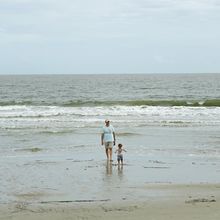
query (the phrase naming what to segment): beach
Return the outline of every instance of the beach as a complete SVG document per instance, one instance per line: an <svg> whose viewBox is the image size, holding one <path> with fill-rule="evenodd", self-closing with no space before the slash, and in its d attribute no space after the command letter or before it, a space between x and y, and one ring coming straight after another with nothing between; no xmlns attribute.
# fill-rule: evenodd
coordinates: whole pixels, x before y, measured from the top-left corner
<svg viewBox="0 0 220 220"><path fill-rule="evenodd" d="M49 76L0 76L0 83L0 196L0 220L17 219L110 219L114 218L123 219L150 219L154 220L167 219L210 219L214 220L220 217L219 206L220 192L220 134L220 104L219 100L220 76L216 74L180 75L135 75ZM113 153L113 163L106 161L104 148L101 144L101 130L107 117L116 130L116 144L122 143L125 149L123 167L117 165L116 153ZM113 152L117 149L114 145Z"/></svg>
<svg viewBox="0 0 220 220"><path fill-rule="evenodd" d="M104 160L100 160L85 158L79 158L79 155L73 158L62 155L56 156L42 157L39 152L30 152L35 156L22 158L20 162L12 165L9 159L5 165L6 171L3 175L6 179L2 181L1 190L0 219L5 220L14 219L18 220L33 219L58 219L110 219L114 218L123 219L157 219L155 220L170 219L219 219L220 214L219 207L220 203L219 162L216 161L193 158L193 160L182 160L177 163L174 159L153 160L150 156L146 162L142 160L136 163L128 158L123 167L118 167L115 161L112 163Z"/></svg>
<svg viewBox="0 0 220 220"><path fill-rule="evenodd" d="M220 0L73 0L0 0L0 220L220 220L220 34Z"/></svg>
<svg viewBox="0 0 220 220"><path fill-rule="evenodd" d="M114 218L121 219L152 219L159 220L178 219L182 220L189 219L198 219L202 220L209 219L215 220L219 219L220 213L219 207L220 203L220 185L208 185L204 184L196 185L173 185L156 184L152 185L146 185L144 190L152 190L156 194L158 190L163 191L164 195L152 197L143 202L137 201L130 202L122 201L118 202L106 201L56 201L45 203L33 203L25 202L1 205L0 210L1 210L0 219L5 220L13 219L20 220L27 220L25 219L33 220L37 219L41 220L52 219L56 220L61 219L110 219ZM31 197L38 196L36 195L28 195Z"/></svg>

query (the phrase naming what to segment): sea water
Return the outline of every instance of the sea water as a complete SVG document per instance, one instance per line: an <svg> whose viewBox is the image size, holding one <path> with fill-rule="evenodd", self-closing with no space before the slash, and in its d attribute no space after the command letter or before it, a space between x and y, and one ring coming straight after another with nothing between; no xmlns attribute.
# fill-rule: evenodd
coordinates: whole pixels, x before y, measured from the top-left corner
<svg viewBox="0 0 220 220"><path fill-rule="evenodd" d="M133 196L134 189L148 183L220 183L220 74L142 74L118 75L113 75L46 75L0 76L0 180L1 202L24 199L26 194L34 192L47 195L39 200L64 199L112 199ZM125 164L122 170L117 167L114 162L109 166L105 159L104 149L101 145L101 129L107 117L116 130L117 143L122 143L126 149L125 158ZM135 190L135 195L142 196L142 192L138 194Z"/></svg>

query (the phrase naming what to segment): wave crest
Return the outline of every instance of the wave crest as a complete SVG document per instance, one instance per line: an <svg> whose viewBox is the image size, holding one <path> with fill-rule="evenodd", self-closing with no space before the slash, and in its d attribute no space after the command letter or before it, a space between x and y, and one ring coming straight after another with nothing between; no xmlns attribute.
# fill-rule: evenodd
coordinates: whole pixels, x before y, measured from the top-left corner
<svg viewBox="0 0 220 220"><path fill-rule="evenodd" d="M28 101L7 101L0 102L0 106L51 106L72 107L86 107L107 106L172 106L179 106L200 107L220 107L220 99L211 99L207 100L156 100L142 100L114 101L116 100L108 101L97 101L99 100L91 101L72 100L65 102L48 102L48 103L44 101L40 102Z"/></svg>

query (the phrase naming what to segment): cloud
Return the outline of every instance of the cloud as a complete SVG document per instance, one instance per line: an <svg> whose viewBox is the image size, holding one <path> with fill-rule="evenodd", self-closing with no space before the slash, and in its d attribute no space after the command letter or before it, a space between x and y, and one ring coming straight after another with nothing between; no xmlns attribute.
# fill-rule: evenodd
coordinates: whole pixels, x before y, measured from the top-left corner
<svg viewBox="0 0 220 220"><path fill-rule="evenodd" d="M153 56L153 60L158 64L160 65L163 64L172 64L173 62L172 58L171 58L167 56L166 57L160 54L155 55Z"/></svg>
<svg viewBox="0 0 220 220"><path fill-rule="evenodd" d="M181 22L188 23L193 22L198 19L208 19L218 17L219 8L219 4L217 0L119 0L57 0L6 0L0 0L0 27L5 27L8 34L16 36L20 34L42 35L41 39L51 38L76 39L83 37L111 37L120 36L124 37L125 35L134 37L138 32L146 33L144 26L150 29L159 26L163 27L164 23L169 22L172 26L172 22L176 25ZM206 12L206 16L200 16Z"/></svg>
<svg viewBox="0 0 220 220"><path fill-rule="evenodd" d="M212 0L119 0L62 0L10 0L0 0L0 27L7 27L3 30L9 35L13 36L16 40L20 39L24 36L38 35L40 38L29 38L36 42L37 39L44 40L48 39L67 40L78 40L84 38L113 38L134 37L141 34L144 35L147 33L146 28L155 32L156 28L160 26L163 30L163 26L167 21L172 25L184 22L193 23L195 19L198 19L198 14L219 8L218 1ZM202 18L207 20L209 17L218 16L213 12ZM8 39L13 39L13 37Z"/></svg>
<svg viewBox="0 0 220 220"><path fill-rule="evenodd" d="M194 47L209 48L205 51L210 51L214 49L213 54L217 54L220 48L219 41L220 33L219 29L220 9L220 5L219 0L61 0L0 0L0 42L1 46L0 57L6 59L4 54L8 53L9 60L11 56L8 51L18 57L24 51L29 51L22 57L28 56L33 57L37 54L37 59L50 59L50 64L55 60L60 61L60 69L68 65L72 68L71 57L75 58L79 64L79 69L82 63L97 63L98 67L101 59L106 66L109 63L114 64L113 61L123 59L121 70L127 63L136 62L132 64L134 67L145 68L145 56L157 66L171 66L175 64L175 59L180 59L185 60L189 55L180 53L187 48L190 54ZM168 55L169 50L173 52ZM194 52L193 60L196 57ZM178 58L174 55L178 53ZM11 61L16 63L16 59ZM62 62L67 65L62 66ZM117 61L119 66L121 62ZM111 70L113 67L108 66Z"/></svg>
<svg viewBox="0 0 220 220"><path fill-rule="evenodd" d="M6 29L2 27L0 27L0 33L5 33L6 31Z"/></svg>

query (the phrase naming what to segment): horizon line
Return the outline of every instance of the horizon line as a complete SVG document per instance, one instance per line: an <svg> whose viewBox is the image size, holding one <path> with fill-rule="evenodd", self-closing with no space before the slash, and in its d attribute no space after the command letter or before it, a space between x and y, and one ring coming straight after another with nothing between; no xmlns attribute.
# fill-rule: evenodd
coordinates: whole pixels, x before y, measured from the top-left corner
<svg viewBox="0 0 220 220"><path fill-rule="evenodd" d="M37 75L153 75L155 74L160 75L164 74L165 75L171 75L173 74L178 75L197 74L205 75L208 74L220 74L220 72L180 72L176 73L172 72L154 72L150 73L150 72L148 73L0 73L0 76L18 76Z"/></svg>

